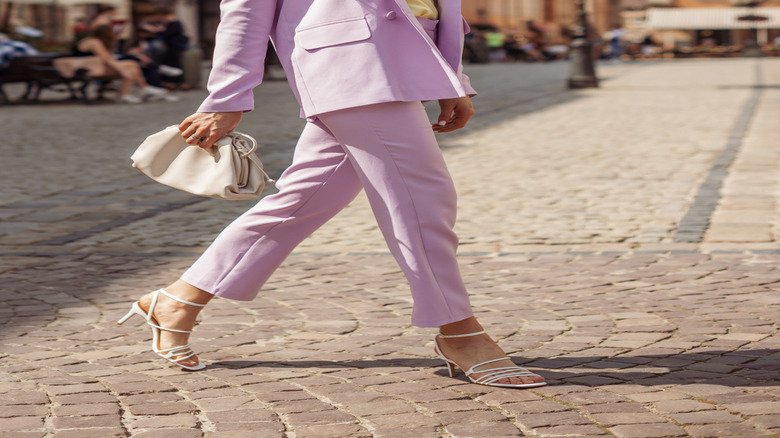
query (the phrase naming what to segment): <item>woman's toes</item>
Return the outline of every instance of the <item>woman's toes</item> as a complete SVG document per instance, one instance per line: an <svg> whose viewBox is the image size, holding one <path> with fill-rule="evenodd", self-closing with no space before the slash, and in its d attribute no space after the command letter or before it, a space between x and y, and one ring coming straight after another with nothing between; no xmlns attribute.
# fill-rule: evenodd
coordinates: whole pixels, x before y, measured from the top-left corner
<svg viewBox="0 0 780 438"><path fill-rule="evenodd" d="M197 357L198 356L192 356L185 359L177 360L174 359L177 363L184 366L193 367L199 364L200 363Z"/></svg>

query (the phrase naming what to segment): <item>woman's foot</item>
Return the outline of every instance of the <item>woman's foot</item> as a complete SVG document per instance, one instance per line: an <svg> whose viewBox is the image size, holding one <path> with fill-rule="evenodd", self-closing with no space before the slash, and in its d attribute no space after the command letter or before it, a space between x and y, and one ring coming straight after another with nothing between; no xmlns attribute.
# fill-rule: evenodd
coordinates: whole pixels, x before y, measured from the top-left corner
<svg viewBox="0 0 780 438"><path fill-rule="evenodd" d="M163 294L159 294L152 316L152 322L161 327L177 330L189 331L193 329L198 315L202 307L197 307L179 302ZM164 350L188 344L190 334L161 330L158 349ZM187 355L188 353L172 357L173 361L184 366L193 367L198 365L199 361L196 355L183 359L178 359ZM139 305L147 314L152 300L153 292L143 296L139 301ZM182 296L175 292L176 287L172 286L165 290L178 297ZM204 304L209 301L201 301L192 301Z"/></svg>
<svg viewBox="0 0 780 438"><path fill-rule="evenodd" d="M490 371L499 368L517 366L506 355L499 345L486 334L480 334L475 336L457 337L447 337L437 336L437 342L442 354L465 371L480 363L504 357L505 360L498 361L480 366L470 376L474 381L490 373ZM443 326L439 329L443 335L459 335L478 332L484 330L474 317L468 319ZM530 384L546 382L543 377L533 374L527 376L507 377L493 382L501 384Z"/></svg>

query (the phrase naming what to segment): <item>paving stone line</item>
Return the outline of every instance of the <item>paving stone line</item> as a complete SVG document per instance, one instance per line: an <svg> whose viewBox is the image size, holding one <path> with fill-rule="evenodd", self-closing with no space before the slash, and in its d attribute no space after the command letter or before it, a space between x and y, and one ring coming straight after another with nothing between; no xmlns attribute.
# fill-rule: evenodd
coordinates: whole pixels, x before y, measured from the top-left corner
<svg viewBox="0 0 780 438"><path fill-rule="evenodd" d="M729 173L730 168L734 162L747 133L762 94L763 85L761 63L755 62L755 89L744 106L730 133L725 147L712 164L705 180L699 188L692 204L685 215L681 220L674 235L674 240L678 242L701 242L710 224L712 216L720 200L722 186Z"/></svg>

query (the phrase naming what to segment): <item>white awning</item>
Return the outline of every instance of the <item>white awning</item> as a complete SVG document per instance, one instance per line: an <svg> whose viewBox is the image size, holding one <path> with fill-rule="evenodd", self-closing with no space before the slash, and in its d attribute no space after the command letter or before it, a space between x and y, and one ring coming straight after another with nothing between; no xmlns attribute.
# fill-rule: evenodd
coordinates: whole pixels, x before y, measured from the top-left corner
<svg viewBox="0 0 780 438"><path fill-rule="evenodd" d="M780 29L780 7L758 7L754 8L737 7L733 8L651 8L647 10L646 27L650 29L656 29L679 30L683 29L696 30L737 29Z"/></svg>

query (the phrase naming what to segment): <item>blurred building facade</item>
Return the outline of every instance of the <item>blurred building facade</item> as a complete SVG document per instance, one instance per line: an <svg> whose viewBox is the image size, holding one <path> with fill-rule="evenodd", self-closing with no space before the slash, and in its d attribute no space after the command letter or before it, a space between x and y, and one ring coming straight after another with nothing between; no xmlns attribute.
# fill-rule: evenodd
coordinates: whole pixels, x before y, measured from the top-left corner
<svg viewBox="0 0 780 438"><path fill-rule="evenodd" d="M492 25L508 32L523 32L532 27L545 33L546 37L554 41L568 41L570 32L577 18L578 0L462 0L462 8L464 16L470 24L485 25ZM620 13L622 9L621 0L585 0L585 7L593 33L600 35L610 30L620 27Z"/></svg>
<svg viewBox="0 0 780 438"><path fill-rule="evenodd" d="M764 48L765 52L779 50L778 43L780 39L780 0L635 0L631 8L625 8L621 13L622 25L632 33L645 33L664 48L668 52L675 51L681 53L689 52L718 54L718 53L738 55L752 48Z"/></svg>

